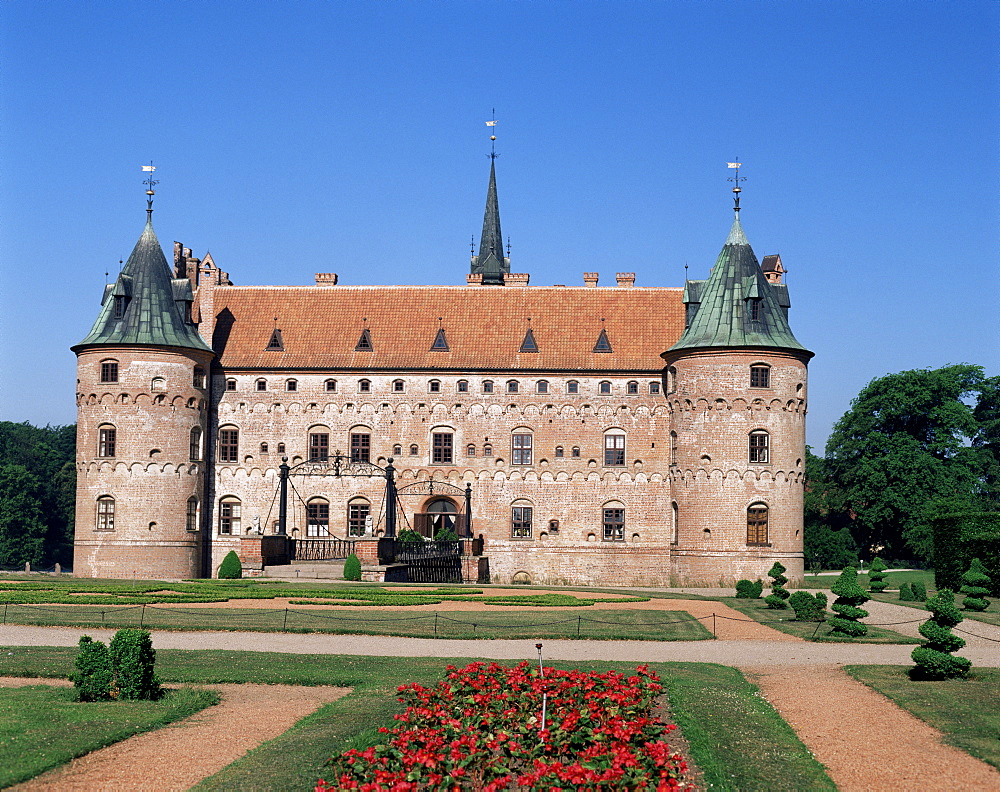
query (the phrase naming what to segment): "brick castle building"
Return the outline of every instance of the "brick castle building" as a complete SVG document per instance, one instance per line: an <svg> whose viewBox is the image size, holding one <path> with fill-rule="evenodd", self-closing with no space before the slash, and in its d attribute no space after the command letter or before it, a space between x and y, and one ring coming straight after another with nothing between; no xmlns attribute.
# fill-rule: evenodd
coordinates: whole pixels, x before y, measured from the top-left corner
<svg viewBox="0 0 1000 792"><path fill-rule="evenodd" d="M443 525L482 537L493 581L592 584L709 584L764 576L776 559L801 579L804 437L809 353L788 327L789 298L777 255L758 262L740 225L737 181L736 218L707 280L687 282L684 288L636 285L632 273L619 273L613 287L599 286L596 273L583 273L583 286L531 286L528 275L512 273L502 243L494 164L491 168L482 237L465 284L453 286L349 286L322 272L311 286L236 286L207 254L202 260L175 242L171 268L154 233L150 198L146 226L115 283L107 286L95 326L73 350L78 354L78 481L74 571L81 576L166 578L212 576L229 550L246 553L247 539L279 531L278 497L282 460L291 470L285 527L296 540L374 539L388 528L385 468L394 471L396 525L429 536ZM332 475L341 465L370 466L371 475Z"/></svg>

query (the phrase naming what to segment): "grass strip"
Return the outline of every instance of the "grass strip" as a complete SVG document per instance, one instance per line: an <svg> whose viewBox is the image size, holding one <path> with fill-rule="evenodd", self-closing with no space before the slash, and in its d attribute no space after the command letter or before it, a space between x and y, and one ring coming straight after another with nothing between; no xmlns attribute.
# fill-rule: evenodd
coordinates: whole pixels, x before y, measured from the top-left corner
<svg viewBox="0 0 1000 792"><path fill-rule="evenodd" d="M395 696L398 685L413 682L431 685L441 678L446 664L467 665L472 659L362 657L245 652L226 650L157 650L157 672L163 680L175 683L255 683L347 686L354 689L350 695L326 705L281 736L261 746L197 786L198 790L270 790L309 789L323 773L325 760L352 747L364 748L380 740L376 728L392 724L392 715L402 709ZM672 714L690 744L691 758L705 772L705 786L717 790L834 790L834 786L791 729L736 669L712 664L684 663L649 664L662 678L668 693ZM71 671L76 649L69 647L8 647L0 651L0 675L67 676ZM634 671L634 664L603 662L572 663L556 661L546 665L600 671Z"/></svg>
<svg viewBox="0 0 1000 792"><path fill-rule="evenodd" d="M0 688L0 789L27 780L78 757L136 734L156 729L186 717L218 702L218 695L211 691L186 688L169 690L160 701L76 702L74 689L41 685L18 688Z"/></svg>
<svg viewBox="0 0 1000 792"><path fill-rule="evenodd" d="M681 611L666 612L588 609L586 613L548 612L424 611L374 614L368 608L313 609L225 608L151 606L107 609L95 606L75 606L69 609L52 606L6 605L6 623L117 629L125 627L166 630L277 632L312 632L434 638L488 639L555 638L601 640L649 640L654 641L705 640L713 638L708 629L688 613Z"/></svg>
<svg viewBox="0 0 1000 792"><path fill-rule="evenodd" d="M747 599L725 598L724 603L743 614L761 623L785 633L808 640L818 642L901 644L919 644L922 640L903 635L888 629L868 625L868 634L860 639L831 634L830 627L823 623L798 621L794 621L794 612L789 609L777 610L767 608L762 599L754 600Z"/></svg>
<svg viewBox="0 0 1000 792"><path fill-rule="evenodd" d="M974 667L968 678L938 681L910 681L907 667L887 666L845 666L845 671L854 678L887 697L901 707L943 733L946 742L1000 769L1000 710L988 703L1000 701L1000 669Z"/></svg>

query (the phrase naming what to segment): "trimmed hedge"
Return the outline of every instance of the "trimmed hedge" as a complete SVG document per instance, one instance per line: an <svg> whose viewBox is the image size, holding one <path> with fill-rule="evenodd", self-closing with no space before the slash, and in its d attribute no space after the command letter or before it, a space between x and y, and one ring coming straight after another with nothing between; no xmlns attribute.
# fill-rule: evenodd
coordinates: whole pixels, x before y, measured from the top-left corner
<svg viewBox="0 0 1000 792"><path fill-rule="evenodd" d="M221 579L237 579L242 578L242 565L236 551L230 551L224 558L218 570L218 577Z"/></svg>
<svg viewBox="0 0 1000 792"><path fill-rule="evenodd" d="M925 584L920 581L914 581L910 587L912 597L911 601L920 602L926 602L927 598L927 592Z"/></svg>
<svg viewBox="0 0 1000 792"><path fill-rule="evenodd" d="M76 694L79 701L88 702L108 700L111 696L112 674L110 657L107 646L102 641L95 641L89 636L85 635L80 638L78 645L79 650L74 663L76 670L70 678L76 689Z"/></svg>
<svg viewBox="0 0 1000 792"><path fill-rule="evenodd" d="M884 591L888 585L886 581L886 571L888 567L880 557L876 556L873 560L869 569L870 591L873 593L880 593Z"/></svg>
<svg viewBox="0 0 1000 792"><path fill-rule="evenodd" d="M946 588L957 591L962 585L961 575L968 569L972 559L977 557L981 560L985 574L991 579L990 594L1000 597L1000 512L962 512L936 518L932 521L934 546L935 585L939 589Z"/></svg>
<svg viewBox="0 0 1000 792"><path fill-rule="evenodd" d="M360 561L356 555L352 553L347 558L344 565L343 576L345 580L354 581L360 581L362 576L361 566Z"/></svg>
<svg viewBox="0 0 1000 792"><path fill-rule="evenodd" d="M127 628L118 630L109 645L109 652L118 700L156 700L163 694L159 682L154 672L155 654L149 631L140 629Z"/></svg>
<svg viewBox="0 0 1000 792"><path fill-rule="evenodd" d="M965 645L965 640L951 632L951 628L962 622L963 618L954 603L954 593L948 589L943 589L934 597L927 601L927 607L932 613L931 618L919 627L919 633L928 640L912 651L911 656L916 664L910 671L911 678L917 680L940 680L966 676L971 667L971 660L951 654Z"/></svg>
<svg viewBox="0 0 1000 792"><path fill-rule="evenodd" d="M984 597L989 593L991 582L982 565L980 559L974 557L969 568L962 576L963 584L959 592L966 595L963 601L963 609L980 612L986 610L991 602Z"/></svg>
<svg viewBox="0 0 1000 792"><path fill-rule="evenodd" d="M755 581L751 581L747 579L742 579L737 582L736 587L736 592L735 597L742 599L759 599L763 590L763 581L759 578Z"/></svg>
<svg viewBox="0 0 1000 792"><path fill-rule="evenodd" d="M900 585L898 599L901 601L915 601L915 599L910 584L905 582Z"/></svg>
<svg viewBox="0 0 1000 792"><path fill-rule="evenodd" d="M808 592L802 591L796 591L790 595L789 603L795 612L795 621L825 621L827 616L826 609L828 599L824 593L819 592L814 596Z"/></svg>

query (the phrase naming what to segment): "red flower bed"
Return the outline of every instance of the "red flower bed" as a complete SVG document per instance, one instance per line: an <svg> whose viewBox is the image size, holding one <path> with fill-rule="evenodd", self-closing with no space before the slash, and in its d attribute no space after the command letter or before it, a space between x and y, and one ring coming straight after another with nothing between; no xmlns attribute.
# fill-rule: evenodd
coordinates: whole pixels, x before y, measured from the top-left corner
<svg viewBox="0 0 1000 792"><path fill-rule="evenodd" d="M333 782L319 781L315 791L354 789L369 792L419 790L482 790L486 792L515 789L576 790L685 790L686 762L661 739L676 726L659 723L652 714L655 699L663 692L656 675L643 666L629 677L613 671L603 674L545 668L543 679L524 662L513 668L476 662L461 670L449 665L445 679L432 689L415 684L399 687L400 701L408 706L393 729L379 729L388 736L387 742L363 751L351 750L331 760ZM543 694L547 694L544 729L542 721Z"/></svg>

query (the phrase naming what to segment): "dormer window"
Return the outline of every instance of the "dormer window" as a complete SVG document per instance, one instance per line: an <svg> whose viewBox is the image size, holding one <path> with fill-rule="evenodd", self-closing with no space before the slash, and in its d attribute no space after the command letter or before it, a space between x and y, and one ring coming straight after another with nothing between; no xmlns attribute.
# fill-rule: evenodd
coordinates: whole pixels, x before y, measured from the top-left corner
<svg viewBox="0 0 1000 792"><path fill-rule="evenodd" d="M123 295L115 295L114 298L113 315L116 320L123 318L127 304L127 297Z"/></svg>
<svg viewBox="0 0 1000 792"><path fill-rule="evenodd" d="M205 388L206 380L205 370L200 367L196 367L193 371L193 386L196 388Z"/></svg>
<svg viewBox="0 0 1000 792"><path fill-rule="evenodd" d="M758 322L761 318L761 302L760 298L752 298L747 301L747 313L748 317L751 322Z"/></svg>

